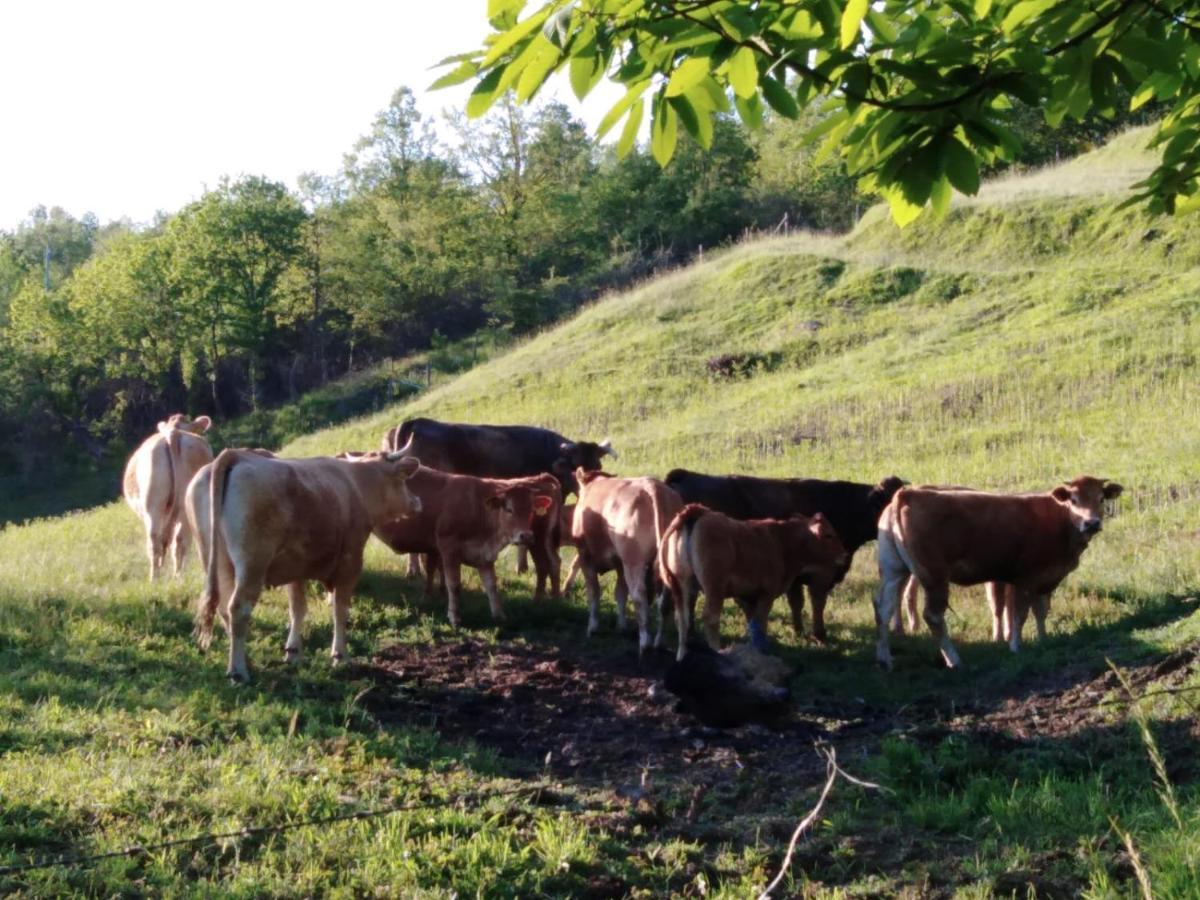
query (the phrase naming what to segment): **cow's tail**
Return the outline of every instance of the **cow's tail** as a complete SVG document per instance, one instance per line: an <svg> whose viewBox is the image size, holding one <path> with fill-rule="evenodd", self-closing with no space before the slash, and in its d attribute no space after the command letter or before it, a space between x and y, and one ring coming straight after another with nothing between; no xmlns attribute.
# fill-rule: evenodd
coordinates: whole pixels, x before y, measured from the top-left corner
<svg viewBox="0 0 1200 900"><path fill-rule="evenodd" d="M220 601L218 566L221 532L220 525L225 485L230 470L237 460L237 455L233 450L225 449L218 456L212 466L209 485L209 542L205 586L201 595L196 615L196 630L198 642L202 649L207 649L212 639L213 623Z"/></svg>
<svg viewBox="0 0 1200 900"><path fill-rule="evenodd" d="M177 496L181 487L176 483L180 453L180 431L174 427L159 430L164 438L167 460L169 490L167 495L165 511L169 520L176 514Z"/></svg>
<svg viewBox="0 0 1200 900"><path fill-rule="evenodd" d="M694 566L691 557L691 536L695 522L711 510L700 504L688 504L678 512L663 531L659 540L657 565L660 579L673 594L677 594L681 587L675 573L670 570L666 563L668 542L672 540L680 533L681 546L679 556L687 561L688 568L694 571ZM658 523L658 512L656 504L656 526Z"/></svg>

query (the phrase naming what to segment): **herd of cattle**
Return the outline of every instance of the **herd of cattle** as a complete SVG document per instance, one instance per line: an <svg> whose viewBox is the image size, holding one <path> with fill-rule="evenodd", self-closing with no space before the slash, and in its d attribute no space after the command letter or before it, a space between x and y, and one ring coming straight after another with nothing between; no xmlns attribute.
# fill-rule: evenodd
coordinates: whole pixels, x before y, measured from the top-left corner
<svg viewBox="0 0 1200 900"><path fill-rule="evenodd" d="M641 652L650 647L650 599L657 593L661 613L653 646L662 646L667 599L672 600L679 639L676 659L684 659L698 593L706 597L701 620L708 645L718 649L721 603L735 597L746 617L753 644L765 644L767 616L776 597L786 594L796 635L802 635L805 592L812 600L812 639L824 641L826 596L842 581L859 547L877 538L881 584L875 602L878 662L891 669L890 630L901 631L901 598L909 631L916 628L917 587L925 591L924 617L949 668L961 663L944 625L949 585L986 584L995 638L1018 650L1023 622L1032 611L1041 638L1051 592L1076 565L1122 485L1085 475L1040 494L997 494L959 487L913 486L893 475L875 483L705 475L677 468L664 478L613 476L601 470L605 456L618 457L611 444L573 441L544 428L450 424L417 417L386 433L381 451L283 460L262 449L227 449L215 458L205 437L211 420L176 414L136 450L125 469L124 496L145 523L151 580L159 576L170 548L178 575L193 534L207 574L197 613L197 634L207 647L217 615L230 637L228 676L236 681L248 680L246 642L252 610L265 587L286 585L291 611L285 659L299 661L308 581L318 581L328 592L333 618L332 658L345 659L347 614L370 534L410 559L411 572L423 567L427 596L443 576L451 624L458 625L461 566L478 570L494 619L504 617L494 567L500 551L514 543L534 561L537 597L561 595L560 545L571 544L587 587L589 636L599 628L600 573L615 571L618 624L625 628L627 598L633 595Z"/></svg>

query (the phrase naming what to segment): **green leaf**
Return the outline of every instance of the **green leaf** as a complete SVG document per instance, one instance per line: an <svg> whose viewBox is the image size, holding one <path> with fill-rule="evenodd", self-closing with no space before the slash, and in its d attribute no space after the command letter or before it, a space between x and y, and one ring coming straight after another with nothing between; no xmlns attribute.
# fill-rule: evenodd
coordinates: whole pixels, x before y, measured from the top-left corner
<svg viewBox="0 0 1200 900"><path fill-rule="evenodd" d="M430 86L428 90L437 90L465 82L478 73L478 67L474 62L464 61L455 69L439 78Z"/></svg>
<svg viewBox="0 0 1200 900"><path fill-rule="evenodd" d="M1054 4L1057 0L1023 0L1014 6L1004 18L1001 27L1005 35L1010 35L1022 24L1028 20L1044 12Z"/></svg>
<svg viewBox="0 0 1200 900"><path fill-rule="evenodd" d="M786 118L793 119L797 118L799 114L799 108L795 99L785 86L773 77L768 76L761 79L761 87L763 96L769 105L778 113Z"/></svg>
<svg viewBox="0 0 1200 900"><path fill-rule="evenodd" d="M936 218L942 218L950 208L952 193L951 185L947 177L943 175L934 182L930 196L932 210Z"/></svg>
<svg viewBox="0 0 1200 900"><path fill-rule="evenodd" d="M698 143L706 150L712 146L713 128L709 112L703 109L697 109L686 96L668 98L668 102L672 105L685 128Z"/></svg>
<svg viewBox="0 0 1200 900"><path fill-rule="evenodd" d="M500 66L492 69L475 87L467 102L466 110L468 118L477 118L485 114L494 102L499 92L498 87L507 66Z"/></svg>
<svg viewBox="0 0 1200 900"><path fill-rule="evenodd" d="M709 73L711 69L711 62L710 57L689 57L674 70L667 85L665 93L667 97L679 96L702 81Z"/></svg>
<svg viewBox="0 0 1200 900"><path fill-rule="evenodd" d="M980 181L977 161L974 154L955 137L951 136L946 138L941 147L942 159L945 174L955 189L966 195L974 196L979 191Z"/></svg>
<svg viewBox="0 0 1200 900"><path fill-rule="evenodd" d="M890 44L895 42L897 38L897 32L885 13L868 7L866 14L866 20L872 32L883 42Z"/></svg>
<svg viewBox="0 0 1200 900"><path fill-rule="evenodd" d="M858 38L861 24L869 6L869 0L848 0L841 17L840 36L840 47L845 50L855 44Z"/></svg>
<svg viewBox="0 0 1200 900"><path fill-rule="evenodd" d="M571 59L569 70L570 83L577 98L581 100L595 87L604 74L604 64L598 55L589 55L587 56L577 56Z"/></svg>
<svg viewBox="0 0 1200 900"><path fill-rule="evenodd" d="M530 99L540 88L545 82L549 75L559 64L561 57L559 50L539 35L539 40L542 44L536 55L527 65L521 75L517 85L517 97L519 101L524 102Z"/></svg>
<svg viewBox="0 0 1200 900"><path fill-rule="evenodd" d="M509 12L518 13L525 4L526 0L488 0L488 6L487 15L489 20Z"/></svg>
<svg viewBox="0 0 1200 900"><path fill-rule="evenodd" d="M661 167L665 167L671 159L674 153L677 141L677 115L672 105L661 96L656 98L655 105L655 115L651 130L651 150L654 157Z"/></svg>
<svg viewBox="0 0 1200 900"><path fill-rule="evenodd" d="M986 18L991 10L993 4L993 0L975 0L974 7L974 11L977 18L981 19Z"/></svg>
<svg viewBox="0 0 1200 900"><path fill-rule="evenodd" d="M923 204L915 204L906 199L903 191L896 187L892 187L880 192L889 205L890 211L893 219L899 227L903 228L919 217L923 209Z"/></svg>
<svg viewBox="0 0 1200 900"><path fill-rule="evenodd" d="M1155 88L1153 84L1147 83L1142 87L1131 97L1130 104L1130 111L1135 111L1153 98L1155 93Z"/></svg>
<svg viewBox="0 0 1200 900"><path fill-rule="evenodd" d="M537 29L546 20L548 10L543 9L500 35L491 47L481 63L481 68L486 68L496 62L509 50Z"/></svg>
<svg viewBox="0 0 1200 900"><path fill-rule="evenodd" d="M640 127L644 111L644 102L641 98L634 103L628 115L621 135L616 145L617 156L621 159L625 158L633 147Z"/></svg>
<svg viewBox="0 0 1200 900"><path fill-rule="evenodd" d="M749 98L735 97L735 106L741 120L746 127L752 130L756 130L761 127L763 119L763 105L757 94Z"/></svg>
<svg viewBox="0 0 1200 900"><path fill-rule="evenodd" d="M597 127L597 137L603 137L625 114L644 92L651 82L648 78L632 85L624 96L613 105Z"/></svg>
<svg viewBox="0 0 1200 900"><path fill-rule="evenodd" d="M759 75L755 53L749 47L740 47L729 60L729 81L737 96L743 98L749 98L757 93Z"/></svg>

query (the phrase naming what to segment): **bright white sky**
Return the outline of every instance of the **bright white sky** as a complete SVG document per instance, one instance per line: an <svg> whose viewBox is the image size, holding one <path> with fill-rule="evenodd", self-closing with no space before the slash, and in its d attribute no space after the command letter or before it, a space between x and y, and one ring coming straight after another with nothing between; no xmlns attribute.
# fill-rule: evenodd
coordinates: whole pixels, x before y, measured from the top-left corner
<svg viewBox="0 0 1200 900"><path fill-rule="evenodd" d="M423 114L436 117L441 108L463 105L470 85L426 95L425 88L442 73L429 68L446 56L477 47L487 32L486 0L163 0L62 0L5 4L0 47L0 229L11 230L38 204L62 207L77 217L91 210L104 222L126 216L139 223L151 220L156 210L175 211L216 184L222 175L261 174L294 186L297 175L308 170L331 175L399 85L416 90ZM561 74L541 94L560 98L593 126L620 92L602 84L581 108Z"/></svg>

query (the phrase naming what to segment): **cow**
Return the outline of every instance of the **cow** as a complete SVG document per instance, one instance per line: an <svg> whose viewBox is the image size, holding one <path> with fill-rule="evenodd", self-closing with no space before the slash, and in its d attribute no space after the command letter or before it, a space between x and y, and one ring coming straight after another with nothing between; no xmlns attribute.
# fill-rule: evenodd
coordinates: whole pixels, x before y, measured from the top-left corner
<svg viewBox="0 0 1200 900"><path fill-rule="evenodd" d="M564 497L578 493L579 487L573 471L581 467L588 471L600 470L604 456L618 457L608 438L599 443L572 441L549 429L527 426L458 424L441 422L426 418L414 418L388 430L383 439L383 450L398 451L402 446L422 460L423 465L443 471L489 478L515 478L551 473L559 479ZM524 548L519 547L517 569L521 573L526 569ZM418 568L417 558L411 557L409 567L410 575ZM536 570L538 582L542 581L550 574L543 570Z"/></svg>
<svg viewBox="0 0 1200 900"><path fill-rule="evenodd" d="M775 598L805 576L819 584L829 583L846 564L847 551L822 513L778 519L738 520L691 502L676 515L662 537L657 555L660 577L673 596L679 638L677 660L683 660L697 590L705 595L703 627L708 644L715 650L720 650L720 615L725 597L735 597L751 625L752 643L760 650L765 649L766 620Z"/></svg>
<svg viewBox="0 0 1200 900"><path fill-rule="evenodd" d="M712 476L675 468L666 477L665 482L678 492L685 503L698 503L736 519L785 519L797 514L811 517L820 512L837 534L846 551L846 564L832 573L832 578L810 574L802 576L786 592L792 615L793 628L798 638L804 634L803 613L806 585L812 600L812 639L820 644L826 640L824 613L828 593L843 580L858 549L876 537L878 518L896 492L908 482L891 475L874 485L844 481L827 481L815 479L772 479L738 475Z"/></svg>
<svg viewBox="0 0 1200 900"><path fill-rule="evenodd" d="M123 494L130 507L141 518L146 531L151 583L156 580L164 564L168 546L172 549L173 575L180 576L192 535L184 514L185 491L192 477L213 458L211 447L202 435L211 427L211 419L204 415L191 420L182 414L175 414L157 425L157 432L142 442L129 459L124 471Z"/></svg>
<svg viewBox="0 0 1200 900"><path fill-rule="evenodd" d="M658 479L648 477L630 478L615 477L603 472L587 472L580 468L574 473L581 487L572 522L572 541L576 544L586 585L589 608L588 636L599 631L599 574L613 569L617 571L616 603L619 629L626 628L625 606L627 596L632 592L638 623L640 656L649 646L649 595L656 575L654 566L659 544L669 522L683 505L678 495ZM660 622L654 645L662 646L665 591L660 597Z"/></svg>
<svg viewBox="0 0 1200 900"><path fill-rule="evenodd" d="M380 523L373 532L381 541L398 553L427 554L426 595L431 594L435 572L440 564L448 595L448 619L455 628L460 624L459 600L462 564L477 568L486 591L493 619L504 619L494 567L499 552L510 543L533 545L535 562L548 544L533 544L540 530L546 543L553 528L541 526L537 520L557 518L560 499L557 480L548 474L519 479L491 479L443 472L422 465L409 481L409 490L421 499L422 509L412 517Z"/></svg>
<svg viewBox="0 0 1200 900"><path fill-rule="evenodd" d="M308 608L303 582L315 579L327 589L333 616L332 660L336 664L347 659L346 624L351 597L362 569L364 546L374 528L421 511L421 502L406 487L418 467L417 459L394 453L378 453L356 462L325 457L278 460L254 450L226 450L198 473L187 489L187 514L207 564L206 583L197 608L197 635L202 649L210 645L214 615L219 614L230 639L228 675L235 683L249 680L246 646L251 611L265 587L287 585L291 618L285 648L286 661L299 662L302 626Z"/></svg>
<svg viewBox="0 0 1200 900"><path fill-rule="evenodd" d="M1042 494L1009 494L905 487L896 494L878 522L880 585L875 604L877 632L876 659L890 671L892 664L888 635L901 588L910 575L915 575L926 595L923 618L939 643L942 658L951 670L962 662L950 639L945 624L949 584L968 585L995 581L1012 587L1004 591L1005 615L1009 623L1009 647L1018 651L1021 627L1030 609L1048 609L1048 597L1061 581L1078 566L1082 553L1102 527L1105 503L1121 495L1123 486L1111 481L1084 475Z"/></svg>

